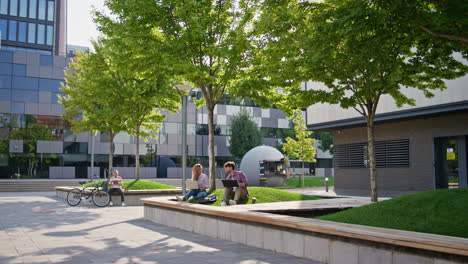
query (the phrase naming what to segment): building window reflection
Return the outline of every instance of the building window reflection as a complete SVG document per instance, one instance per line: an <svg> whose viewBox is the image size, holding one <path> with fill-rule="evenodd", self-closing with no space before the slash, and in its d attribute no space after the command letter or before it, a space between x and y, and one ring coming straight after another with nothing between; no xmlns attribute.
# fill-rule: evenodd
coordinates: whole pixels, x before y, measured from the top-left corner
<svg viewBox="0 0 468 264"><path fill-rule="evenodd" d="M29 5L29 18L36 19L37 17L37 0L30 0Z"/></svg>
<svg viewBox="0 0 468 264"><path fill-rule="evenodd" d="M53 21L54 19L54 1L48 1L47 20L49 21Z"/></svg>
<svg viewBox="0 0 468 264"><path fill-rule="evenodd" d="M34 23L28 23L28 43L35 43L36 41L36 24Z"/></svg>
<svg viewBox="0 0 468 264"><path fill-rule="evenodd" d="M9 27L8 40L15 41L16 41L17 25L17 21L11 20L9 22Z"/></svg>
<svg viewBox="0 0 468 264"><path fill-rule="evenodd" d="M8 15L8 0L0 0L0 14L7 15Z"/></svg>
<svg viewBox="0 0 468 264"><path fill-rule="evenodd" d="M10 15L13 16L17 16L18 14L18 0L10 0Z"/></svg>
<svg viewBox="0 0 468 264"><path fill-rule="evenodd" d="M39 11L38 19L43 20L47 19L46 18L46 0L39 0L39 7L38 11Z"/></svg>

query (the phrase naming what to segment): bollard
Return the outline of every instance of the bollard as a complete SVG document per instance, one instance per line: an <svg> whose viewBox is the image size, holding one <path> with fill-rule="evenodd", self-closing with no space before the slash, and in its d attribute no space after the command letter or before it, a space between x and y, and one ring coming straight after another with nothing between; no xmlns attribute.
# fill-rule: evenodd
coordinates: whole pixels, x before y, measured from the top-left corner
<svg viewBox="0 0 468 264"><path fill-rule="evenodd" d="M325 182L326 192L328 192L329 188L329 178L327 177L325 177Z"/></svg>

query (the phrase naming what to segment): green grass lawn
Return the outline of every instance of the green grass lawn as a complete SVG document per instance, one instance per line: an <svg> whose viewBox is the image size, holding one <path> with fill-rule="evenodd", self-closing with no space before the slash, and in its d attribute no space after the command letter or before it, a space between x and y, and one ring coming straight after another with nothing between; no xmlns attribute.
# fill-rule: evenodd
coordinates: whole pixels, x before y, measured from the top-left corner
<svg viewBox="0 0 468 264"><path fill-rule="evenodd" d="M434 190L407 195L369 205L351 209L334 214L318 217L317 219L370 226L380 227L404 230L436 234L468 238L468 188L460 188L462 189L438 190Z"/></svg>
<svg viewBox="0 0 468 264"><path fill-rule="evenodd" d="M264 203L281 202L288 201L311 200L316 200L321 198L313 196L298 194L272 188L262 187L248 187L249 192L250 196L248 200L240 200L239 204L252 204L252 197L256 197L257 199L256 203ZM220 206L222 198L224 193L224 189L216 190L212 193L216 194L217 198L216 202L211 205L214 206ZM191 200L190 203L198 203L198 200Z"/></svg>
<svg viewBox="0 0 468 264"><path fill-rule="evenodd" d="M176 187L159 183L151 181L143 180L139 180L135 182L133 181L135 180L125 180L124 179L122 188L125 189L129 186L130 183L134 182L129 189L130 190L145 190L164 189L176 189ZM82 187L94 187L96 183L92 182L93 183L88 183L81 186ZM101 187L104 180L100 180L99 184Z"/></svg>
<svg viewBox="0 0 468 264"><path fill-rule="evenodd" d="M325 177L305 177L304 180L304 187L323 187L325 186L324 181ZM293 178L289 178L286 182L284 186L278 187L276 188L279 189L291 189L300 187L301 184L300 177L295 177ZM329 186L333 186L334 184L334 177L329 177Z"/></svg>

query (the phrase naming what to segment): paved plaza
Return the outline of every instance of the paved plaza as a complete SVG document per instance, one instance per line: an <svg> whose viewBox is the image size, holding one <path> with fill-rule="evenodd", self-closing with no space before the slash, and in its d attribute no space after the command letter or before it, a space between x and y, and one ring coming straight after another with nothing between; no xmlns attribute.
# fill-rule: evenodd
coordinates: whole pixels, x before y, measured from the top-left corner
<svg viewBox="0 0 468 264"><path fill-rule="evenodd" d="M0 193L0 263L4 264L15 263L166 263L170 264L185 263L244 263L315 263L311 261L227 241L215 239L174 228L154 224L143 219L143 206L97 208L93 206L83 207L71 207L60 201L56 200L55 193Z"/></svg>

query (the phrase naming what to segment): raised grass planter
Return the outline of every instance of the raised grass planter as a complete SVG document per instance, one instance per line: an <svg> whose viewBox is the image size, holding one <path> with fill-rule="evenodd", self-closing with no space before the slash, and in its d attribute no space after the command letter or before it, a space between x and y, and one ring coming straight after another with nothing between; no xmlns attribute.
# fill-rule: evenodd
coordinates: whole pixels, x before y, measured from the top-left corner
<svg viewBox="0 0 468 264"><path fill-rule="evenodd" d="M359 263L428 263L432 264L453 263L467 263L468 257L468 239L365 226L347 224L260 212L266 204L255 205L248 207L214 207L169 201L161 198L142 199L144 206L144 219L154 222L217 238L245 244L318 261L325 263L344 263L348 264Z"/></svg>
<svg viewBox="0 0 468 264"><path fill-rule="evenodd" d="M163 196L173 196L182 194L182 189L158 189L156 190L124 190L125 200L126 205L131 206L140 206L144 204L139 199L154 197ZM67 196L69 191L76 187L56 187L55 189L57 197L62 200L66 202ZM114 193L111 197L112 202L117 206L121 205L120 195ZM87 205L83 201L79 205Z"/></svg>

